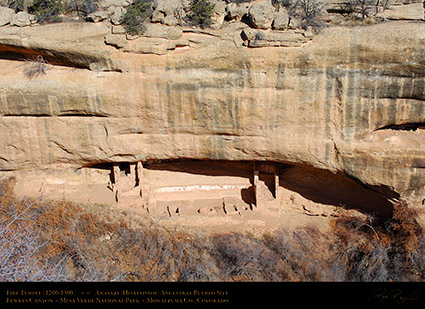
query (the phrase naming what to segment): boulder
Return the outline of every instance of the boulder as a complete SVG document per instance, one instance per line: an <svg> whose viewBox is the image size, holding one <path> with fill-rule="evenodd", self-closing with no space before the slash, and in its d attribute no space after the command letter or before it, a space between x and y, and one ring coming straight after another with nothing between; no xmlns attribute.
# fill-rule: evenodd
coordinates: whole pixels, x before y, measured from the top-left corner
<svg viewBox="0 0 425 309"><path fill-rule="evenodd" d="M244 15L248 14L248 12L250 7L250 3L230 3L226 6L227 18L230 20L241 20Z"/></svg>
<svg viewBox="0 0 425 309"><path fill-rule="evenodd" d="M291 29L298 29L303 27L303 22L301 18L297 17L292 17L290 18L289 27Z"/></svg>
<svg viewBox="0 0 425 309"><path fill-rule="evenodd" d="M28 11L28 7L32 6L33 5L35 0L22 0L23 4L23 11L29 12Z"/></svg>
<svg viewBox="0 0 425 309"><path fill-rule="evenodd" d="M174 14L175 11L179 9L182 5L181 0L156 0L154 6L153 4L154 12L162 12L165 16Z"/></svg>
<svg viewBox="0 0 425 309"><path fill-rule="evenodd" d="M36 19L35 15L30 14L26 12L18 12L18 13L14 15L10 23L11 25L21 27L29 26L36 21Z"/></svg>
<svg viewBox="0 0 425 309"><path fill-rule="evenodd" d="M214 5L214 10L212 18L213 23L211 24L212 28L220 28L224 21L225 15L226 17L226 5L223 1L215 0L211 0L211 4L212 2L215 6Z"/></svg>
<svg viewBox="0 0 425 309"><path fill-rule="evenodd" d="M116 7L111 17L111 23L114 25L119 25L121 24L121 20L126 11L127 10L121 7Z"/></svg>
<svg viewBox="0 0 425 309"><path fill-rule="evenodd" d="M277 13L272 25L273 29L280 30L284 30L288 29L289 25L290 18L288 12L286 8L281 7Z"/></svg>
<svg viewBox="0 0 425 309"><path fill-rule="evenodd" d="M181 0L157 0L153 6L154 10L152 14L152 22L156 23L160 23L171 26L174 26L178 24L178 20L177 16L179 16L179 12L182 11L182 5Z"/></svg>
<svg viewBox="0 0 425 309"><path fill-rule="evenodd" d="M249 10L249 14L250 20L254 27L258 29L267 29L271 28L276 12L275 7L272 5L271 0L262 0L252 5Z"/></svg>
<svg viewBox="0 0 425 309"><path fill-rule="evenodd" d="M177 26L178 24L178 20L175 16L171 15L167 15L162 21L162 24L168 26Z"/></svg>
<svg viewBox="0 0 425 309"><path fill-rule="evenodd" d="M181 38L182 34L182 29L179 27L171 27L164 25L159 24L147 23L145 32L143 34L144 37L158 38L162 38L170 40L175 40Z"/></svg>
<svg viewBox="0 0 425 309"><path fill-rule="evenodd" d="M127 7L131 1L127 0L101 0L99 1L98 2L98 8L106 10L107 8L116 7Z"/></svg>
<svg viewBox="0 0 425 309"><path fill-rule="evenodd" d="M98 11L96 11L88 15L87 18L88 20L97 23L95 22L100 22L105 20L106 18L107 20L110 14L106 11L100 10Z"/></svg>
<svg viewBox="0 0 425 309"><path fill-rule="evenodd" d="M0 26L3 26L9 24L12 20L15 14L15 11L12 9L5 7L0 7Z"/></svg>

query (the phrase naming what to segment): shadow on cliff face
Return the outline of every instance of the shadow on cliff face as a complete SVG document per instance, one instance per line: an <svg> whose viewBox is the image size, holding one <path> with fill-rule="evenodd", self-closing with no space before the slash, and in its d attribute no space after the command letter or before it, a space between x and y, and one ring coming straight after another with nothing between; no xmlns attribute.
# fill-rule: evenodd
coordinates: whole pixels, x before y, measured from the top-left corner
<svg viewBox="0 0 425 309"><path fill-rule="evenodd" d="M314 202L327 205L338 206L348 209L355 209L363 213L372 215L378 219L383 220L390 218L392 216L393 208L392 203L388 200L399 196L387 188L367 186L341 173L334 174L328 171L305 166L294 166L281 170L280 179L280 186L300 194L304 197Z"/></svg>
<svg viewBox="0 0 425 309"><path fill-rule="evenodd" d="M198 175L215 176L233 176L249 178L253 175L253 162L233 161L206 160L186 159L181 159L179 160L171 160L155 161L144 163L144 168L155 170L160 170L181 172Z"/></svg>
<svg viewBox="0 0 425 309"><path fill-rule="evenodd" d="M412 122L414 123L410 123L394 124L385 126L381 128L376 129L376 131L381 130L391 130L410 131L425 130L425 123L423 122Z"/></svg>

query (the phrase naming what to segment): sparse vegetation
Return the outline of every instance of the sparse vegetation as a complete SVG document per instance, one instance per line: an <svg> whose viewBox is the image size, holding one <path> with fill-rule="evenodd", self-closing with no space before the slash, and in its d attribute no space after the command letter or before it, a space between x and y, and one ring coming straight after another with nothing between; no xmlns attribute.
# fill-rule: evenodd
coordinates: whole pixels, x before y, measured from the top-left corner
<svg viewBox="0 0 425 309"><path fill-rule="evenodd" d="M300 20L301 27L305 29L311 27L315 32L319 32L323 26L324 22L323 23L324 4L318 0L294 0L288 7L291 18L296 18Z"/></svg>
<svg viewBox="0 0 425 309"><path fill-rule="evenodd" d="M0 281L7 281L388 281L425 280L425 241L422 231L414 219L414 214L404 202L395 206L393 219L379 224L372 219L340 218L336 220L332 235L324 235L312 226L295 231L279 230L259 236L237 233L211 234L191 234L168 229L158 226L155 221L143 222L131 218L125 213L94 205L83 206L65 202L17 201L13 195L11 181L1 181L0 186Z"/></svg>
<svg viewBox="0 0 425 309"><path fill-rule="evenodd" d="M226 0L228 1L224 0L225 1L229 3L245 3L253 1L251 0Z"/></svg>
<svg viewBox="0 0 425 309"><path fill-rule="evenodd" d="M15 12L23 11L24 9L24 0L8 0L7 3L7 7L11 8L11 9L15 10Z"/></svg>
<svg viewBox="0 0 425 309"><path fill-rule="evenodd" d="M146 31L146 27L144 23L152 14L153 10L152 9L152 0L135 0L127 9L126 13L122 17L121 21L127 33L131 35L141 35Z"/></svg>
<svg viewBox="0 0 425 309"><path fill-rule="evenodd" d="M383 11L387 9L389 4L389 0L351 0L344 4L343 4L341 8L345 15L353 19L358 19L362 21L369 19L373 16L376 16L381 10Z"/></svg>
<svg viewBox="0 0 425 309"><path fill-rule="evenodd" d="M64 280L65 278L61 261L50 257L50 254L41 255L42 250L48 253L46 249L47 242L42 239L40 232L36 225L33 214L36 201L24 201L17 203L13 196L10 182L1 181L0 184L0 197L1 201L0 206L0 281L53 281Z"/></svg>
<svg viewBox="0 0 425 309"><path fill-rule="evenodd" d="M77 12L77 14L81 17L86 17L97 10L98 0L72 0L67 3L66 11L69 12Z"/></svg>
<svg viewBox="0 0 425 309"><path fill-rule="evenodd" d="M272 0L272 4L276 7L282 6L287 7L290 5L290 0Z"/></svg>
<svg viewBox="0 0 425 309"><path fill-rule="evenodd" d="M94 13L99 9L98 4L99 0L34 0L29 2L22 0L6 0L4 4L16 12L25 11L36 16L38 23L53 23L62 21L62 17L66 22L78 16L82 20L95 22L106 19L112 20L113 10L101 8L99 14L92 18L87 18L90 14ZM324 17L325 13L325 5L319 0L270 0L276 11L281 7L285 7L288 11L291 19L291 27L306 29L310 27L314 32L319 32L325 25ZM350 0L341 4L339 9L331 9L337 11L345 17L345 24L368 25L384 18L376 15L381 11L387 9L390 0ZM204 28L210 27L213 23L215 3L207 0L193 0L184 2L174 13L175 16L169 15L170 19L176 18L176 24L185 26L192 25ZM121 18L121 22L129 35L142 35L146 30L146 25L152 16L155 6L155 0L134 0L128 7L122 6L126 11ZM248 3L253 4L252 0L220 0L228 4L239 4ZM249 12L242 17L251 26L249 19Z"/></svg>
<svg viewBox="0 0 425 309"><path fill-rule="evenodd" d="M415 214L404 201L395 205L393 216L390 220L375 226L371 217L366 223L352 218L341 218L336 222L335 231L339 241L333 246L334 254L332 264L334 271L338 276L340 280L357 281L421 281L425 279L425 240L422 230L415 220Z"/></svg>
<svg viewBox="0 0 425 309"><path fill-rule="evenodd" d="M349 16L353 16L356 14L363 20L371 14L374 6L377 2L373 0L350 0L342 5L342 9L345 14Z"/></svg>
<svg viewBox="0 0 425 309"><path fill-rule="evenodd" d="M38 55L36 59L29 59L25 61L24 75L29 79L33 79L38 77L38 76L46 74L48 62L40 55Z"/></svg>
<svg viewBox="0 0 425 309"><path fill-rule="evenodd" d="M190 10L191 14L189 16L192 23L201 27L201 28L205 28L209 27L212 23L213 10L214 10L215 5L206 0L193 0L190 4Z"/></svg>
<svg viewBox="0 0 425 309"><path fill-rule="evenodd" d="M37 22L42 23L51 23L60 22L61 20L60 14L64 12L64 5L62 0L35 0L32 5L28 8L28 12L35 15L37 19Z"/></svg>

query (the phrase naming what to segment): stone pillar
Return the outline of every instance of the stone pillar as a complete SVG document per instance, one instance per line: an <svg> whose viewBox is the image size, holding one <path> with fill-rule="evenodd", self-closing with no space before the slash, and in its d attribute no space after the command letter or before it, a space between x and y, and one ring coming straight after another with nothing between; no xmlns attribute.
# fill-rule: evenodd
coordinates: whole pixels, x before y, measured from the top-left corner
<svg viewBox="0 0 425 309"><path fill-rule="evenodd" d="M137 185L140 189L140 191L139 193L141 198L145 197L143 195L144 192L142 191L146 191L143 186L143 166L142 162L137 162L136 165L136 187Z"/></svg>
<svg viewBox="0 0 425 309"><path fill-rule="evenodd" d="M257 198L257 190L259 183L259 169L256 163L254 161L254 180L253 185L254 189L254 193L256 205L258 208L258 202L259 202Z"/></svg>
<svg viewBox="0 0 425 309"><path fill-rule="evenodd" d="M279 167L276 165L274 173L275 181L275 194L274 194L276 201L278 198L278 194L280 182L279 181Z"/></svg>
<svg viewBox="0 0 425 309"><path fill-rule="evenodd" d="M130 177L134 177L134 181L136 181L136 163L129 163L129 173Z"/></svg>
<svg viewBox="0 0 425 309"><path fill-rule="evenodd" d="M137 162L136 165L136 183L138 183L140 185L142 181L143 177L143 166L142 162Z"/></svg>
<svg viewBox="0 0 425 309"><path fill-rule="evenodd" d="M120 172L119 163L113 163L113 167L112 171L113 177L113 185L112 183L113 190L115 197L116 202L120 201L119 200L119 182Z"/></svg>
<svg viewBox="0 0 425 309"><path fill-rule="evenodd" d="M112 180L113 184L118 184L119 180L120 171L119 164L120 163L113 163L112 176L113 174Z"/></svg>

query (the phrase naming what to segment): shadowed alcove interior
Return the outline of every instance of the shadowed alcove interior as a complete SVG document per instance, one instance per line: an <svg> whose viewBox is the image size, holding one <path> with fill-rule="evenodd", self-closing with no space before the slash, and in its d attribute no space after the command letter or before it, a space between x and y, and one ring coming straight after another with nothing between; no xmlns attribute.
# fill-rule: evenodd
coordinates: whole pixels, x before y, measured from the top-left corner
<svg viewBox="0 0 425 309"><path fill-rule="evenodd" d="M189 195L189 192L205 192L198 195L200 199L222 198L227 194L238 197L244 204L257 206L256 192L254 185L255 166L262 164L274 167L279 181L275 182L274 172L268 172L265 168L260 169L258 180L263 187L268 189L268 200L277 199L277 192L282 189L293 191L315 203L352 209L383 219L392 216L392 206L391 199L398 198L398 195L387 188L366 185L355 179L343 173L335 173L304 165L295 165L273 162L230 161L179 159L177 160L160 160L143 162L144 173L153 173L149 181L151 187L155 187L157 192L156 200L164 198L168 208L172 208L173 202L180 205L176 209L178 213L184 206L185 199L195 199L194 195ZM121 162L116 165L123 176L131 175L134 163ZM97 169L111 170L109 181L113 182L113 163L100 163L89 167ZM135 187L139 182L135 182ZM222 196L220 192L225 192Z"/></svg>

